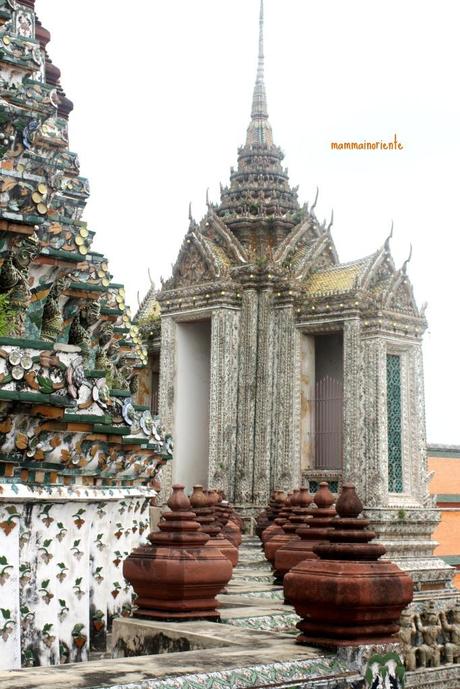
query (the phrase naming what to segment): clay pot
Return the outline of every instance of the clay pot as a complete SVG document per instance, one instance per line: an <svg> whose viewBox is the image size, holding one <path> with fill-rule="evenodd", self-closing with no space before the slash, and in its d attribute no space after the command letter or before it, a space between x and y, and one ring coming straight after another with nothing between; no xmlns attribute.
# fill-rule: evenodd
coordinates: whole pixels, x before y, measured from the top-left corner
<svg viewBox="0 0 460 689"><path fill-rule="evenodd" d="M307 488L301 488L296 498L296 503L293 507L289 520L283 527L285 533L288 537L275 552L274 565L275 583L282 583L285 573L289 570L286 560L286 553L289 552L289 542L295 540L300 540L297 530L312 519L312 514L309 507L313 501L313 497L310 494Z"/></svg>
<svg viewBox="0 0 460 689"><path fill-rule="evenodd" d="M346 484L337 503L339 517L335 519L329 537L330 543L315 544L314 551L320 559L305 560L291 569L284 578L285 594L303 620L296 625L302 632L296 642L304 644L335 648L341 646L393 643L398 630L401 611L413 600L413 586L411 578L388 560L378 560L386 552L383 545L371 542L377 534L367 529L369 521L357 518L363 507L352 485Z"/></svg>
<svg viewBox="0 0 460 689"><path fill-rule="evenodd" d="M275 568L280 579L294 566L306 559L318 559L313 550L315 545L322 541L327 540L330 525L336 514L335 510L332 506L335 498L329 490L327 482L322 482L313 499L317 509L310 509L304 515L304 523L295 531L301 540L291 540L284 544L278 551L278 559L275 558ZM308 512L312 518L307 520ZM305 494L304 500L309 501Z"/></svg>
<svg viewBox="0 0 460 689"><path fill-rule="evenodd" d="M209 536L208 546L217 548L228 558L234 568L238 563L239 555L238 550L222 533L222 528L219 522L215 519L214 514L213 506L216 494L212 491L205 493L202 486L196 485L191 498L191 504L197 515L197 520L200 524L201 531Z"/></svg>
<svg viewBox="0 0 460 689"><path fill-rule="evenodd" d="M184 493L184 485L176 484L173 488L173 493L168 503L171 512L165 512L159 526L160 531L151 533L149 537L150 545L138 547L125 561L123 567L123 574L133 587L137 595L135 617L176 621L194 619L219 620L216 596L230 580L232 573L232 564L215 545L208 546L209 536L201 531L195 513L191 511L191 503Z"/></svg>
<svg viewBox="0 0 460 689"><path fill-rule="evenodd" d="M261 535L261 539L263 544L273 536L278 533L282 533L280 522L276 522L276 519L278 519L280 513L284 507L287 497L283 491L276 491L275 496L274 504L272 508L272 512L273 516L272 523L263 531ZM284 518L281 519L284 521Z"/></svg>
<svg viewBox="0 0 460 689"><path fill-rule="evenodd" d="M242 537L240 529L231 516L230 517L224 526L222 530L222 535L230 541L235 547L239 548L242 541Z"/></svg>
<svg viewBox="0 0 460 689"><path fill-rule="evenodd" d="M289 494L284 511L283 509L280 513L280 517L276 520L279 524L282 531L276 534L264 543L264 551L267 559L273 567L274 565L276 553L280 547L281 547L291 540L299 540L299 536L295 532L296 527L290 529L291 525L290 519L297 504L297 500L300 492L297 488L290 497ZM285 518L282 523L279 521L281 518Z"/></svg>

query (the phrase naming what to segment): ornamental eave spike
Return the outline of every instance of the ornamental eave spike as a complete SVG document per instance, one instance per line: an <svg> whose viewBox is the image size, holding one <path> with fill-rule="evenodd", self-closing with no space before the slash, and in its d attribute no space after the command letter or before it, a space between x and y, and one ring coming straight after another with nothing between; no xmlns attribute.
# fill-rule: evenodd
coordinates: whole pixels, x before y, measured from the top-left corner
<svg viewBox="0 0 460 689"><path fill-rule="evenodd" d="M388 253L390 250L390 242L393 237L394 229L394 222L392 219L391 224L391 226L390 233L385 241L384 246L385 249Z"/></svg>
<svg viewBox="0 0 460 689"><path fill-rule="evenodd" d="M316 189L316 194L315 199L310 209L310 213L313 213L314 209L315 210L319 196L319 186L317 186Z"/></svg>
<svg viewBox="0 0 460 689"><path fill-rule="evenodd" d="M412 242L410 245L409 255L402 267L402 271L405 275L407 272L407 267L410 261L411 261L413 251Z"/></svg>
<svg viewBox="0 0 460 689"><path fill-rule="evenodd" d="M332 228L334 221L334 211L332 208L331 213L331 218L329 224L327 228L327 230L329 233Z"/></svg>

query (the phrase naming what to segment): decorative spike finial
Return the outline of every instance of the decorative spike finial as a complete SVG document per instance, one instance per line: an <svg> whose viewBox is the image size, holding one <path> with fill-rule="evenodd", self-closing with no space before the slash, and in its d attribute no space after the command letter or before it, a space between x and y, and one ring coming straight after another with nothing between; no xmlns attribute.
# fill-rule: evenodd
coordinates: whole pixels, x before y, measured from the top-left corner
<svg viewBox="0 0 460 689"><path fill-rule="evenodd" d="M402 272L405 274L407 270L407 266L411 260L413 251L412 243L411 242L410 247L409 255L408 257L404 263L402 267Z"/></svg>
<svg viewBox="0 0 460 689"><path fill-rule="evenodd" d="M208 208L210 206L209 195L209 186L206 190L206 204Z"/></svg>
<svg viewBox="0 0 460 689"><path fill-rule="evenodd" d="M189 220L192 221L193 221L192 208L192 203L190 200L189 205Z"/></svg>
<svg viewBox="0 0 460 689"><path fill-rule="evenodd" d="M333 225L334 221L334 211L332 208L331 213L331 217L327 230L329 233Z"/></svg>
<svg viewBox="0 0 460 689"><path fill-rule="evenodd" d="M140 293L141 292L137 291L137 299L138 307L140 310L141 306Z"/></svg>
<svg viewBox="0 0 460 689"><path fill-rule="evenodd" d="M151 287L154 288L155 288L155 285L153 280L151 274L150 268L148 268L148 275Z"/></svg>
<svg viewBox="0 0 460 689"><path fill-rule="evenodd" d="M390 233L385 241L385 242L384 246L386 251L389 251L390 249L390 240L392 239L394 231L394 222L392 219L391 224L391 226Z"/></svg>
<svg viewBox="0 0 460 689"><path fill-rule="evenodd" d="M314 202L311 207L310 209L310 213L311 213L315 210L319 196L319 188L317 185L316 190L316 194Z"/></svg>

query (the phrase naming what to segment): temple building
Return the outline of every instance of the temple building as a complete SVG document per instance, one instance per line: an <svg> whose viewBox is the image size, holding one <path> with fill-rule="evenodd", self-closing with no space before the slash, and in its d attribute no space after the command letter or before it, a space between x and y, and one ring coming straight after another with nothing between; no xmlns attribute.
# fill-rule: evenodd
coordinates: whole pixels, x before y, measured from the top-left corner
<svg viewBox="0 0 460 689"><path fill-rule="evenodd" d="M302 205L283 165L283 153L275 143L269 119L264 74L264 7L261 1L258 63L250 120L244 145L238 150L238 166L231 169L229 186L223 187L219 204L208 202L207 215L198 223L192 217L171 275L158 293L153 285L141 305L139 324L150 346L151 381L144 379L144 404L156 397L155 381L159 379L159 409L162 420L175 439L175 458L162 473L162 488L166 497L173 481L183 482L189 489L195 481L221 489L248 515L266 503L273 488L288 490L301 483L314 491L322 480L328 481L335 492L345 480L353 483L364 500L368 516L387 544L388 553L412 574L420 591L434 584L451 587L452 570L445 562L431 557L436 544L430 538L440 519L429 491L426 445L422 337L427 325L423 308L417 307L407 270L410 258L397 267L389 250L393 229L373 254L341 264L332 235L332 223L320 223L315 213L316 202Z"/></svg>
<svg viewBox="0 0 460 689"><path fill-rule="evenodd" d="M427 322L415 302L406 262L398 268L391 257L389 236L372 255L341 264L332 237L332 225L318 222L314 204L302 206L283 166L283 153L275 143L269 119L264 78L263 4L261 8L258 68L246 143L238 150L238 161L218 204L208 203L208 212L199 224L192 218L170 278L157 295L152 287L140 310L141 321L150 308L161 306L161 347L157 320L150 335L156 364L161 349L160 406L163 420L175 435L176 449L172 470L174 478L190 483L193 477L222 488L239 504L264 504L273 488L288 489L301 478L313 489L320 480L327 479L336 490L343 476L356 482L368 506L424 504L427 498L423 378L421 341Z"/></svg>

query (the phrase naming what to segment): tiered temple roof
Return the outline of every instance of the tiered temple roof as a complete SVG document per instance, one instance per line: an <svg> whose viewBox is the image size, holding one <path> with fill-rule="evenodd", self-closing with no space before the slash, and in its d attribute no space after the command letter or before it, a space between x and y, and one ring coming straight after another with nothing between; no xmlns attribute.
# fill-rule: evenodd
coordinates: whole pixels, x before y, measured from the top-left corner
<svg viewBox="0 0 460 689"><path fill-rule="evenodd" d="M237 306L240 302L241 285L251 281L259 285L276 284L275 299L293 298L299 319L304 319L313 308L316 318L318 308L331 309L331 302L340 298L337 309L361 308L369 315L382 319L382 308L388 311L389 327L394 328L394 311L411 320L410 331L418 335L425 327L424 317L417 308L407 274L407 263L398 271L391 257L388 240L383 247L370 256L344 264L340 263L331 233L332 223L319 222L315 212L317 200L311 205L299 206L296 189L291 186L286 169L282 167L283 153L274 143L268 113L264 69L264 6L261 0L258 65L250 120L245 145L238 150L238 168L231 170L229 187L222 187L220 203L209 203L207 215L198 223L192 218L170 278L164 284L158 294L151 290L141 306L144 315L158 298L163 313L206 307L228 301Z"/></svg>

